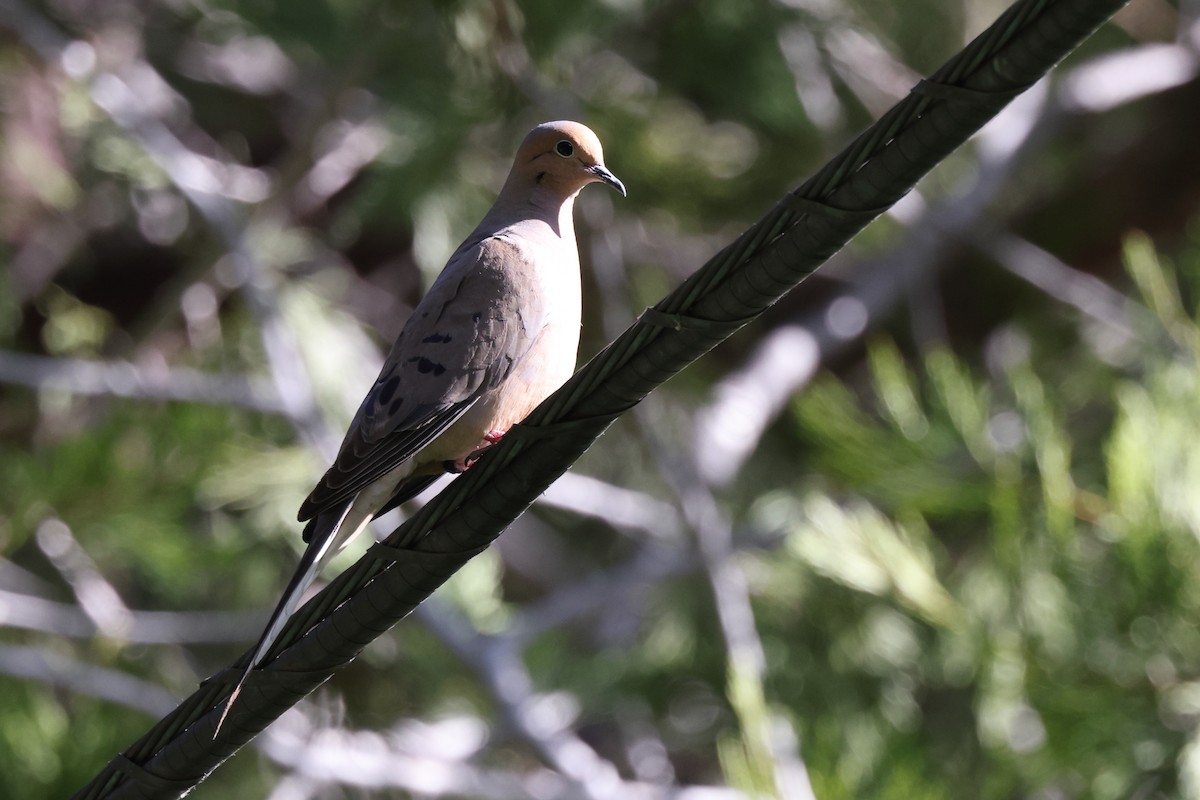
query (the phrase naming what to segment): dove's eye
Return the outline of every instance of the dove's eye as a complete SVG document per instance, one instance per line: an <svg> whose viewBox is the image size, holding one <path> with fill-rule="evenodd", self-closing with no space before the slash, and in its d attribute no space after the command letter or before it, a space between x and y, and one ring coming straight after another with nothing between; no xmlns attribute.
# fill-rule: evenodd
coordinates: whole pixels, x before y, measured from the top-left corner
<svg viewBox="0 0 1200 800"><path fill-rule="evenodd" d="M560 140L555 146L555 152L560 156L564 158L570 158L574 153L574 146L569 140Z"/></svg>

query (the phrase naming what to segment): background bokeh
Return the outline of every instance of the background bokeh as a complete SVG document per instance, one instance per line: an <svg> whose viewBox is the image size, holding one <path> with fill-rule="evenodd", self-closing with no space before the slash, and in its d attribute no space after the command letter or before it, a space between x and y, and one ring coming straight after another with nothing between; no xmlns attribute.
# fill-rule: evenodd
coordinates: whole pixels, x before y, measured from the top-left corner
<svg viewBox="0 0 1200 800"><path fill-rule="evenodd" d="M620 420L535 507L421 608L199 786L195 798L853 798L1200 798L1200 324L1200 28L1197 3L1137 0L792 295ZM557 2L334 2L330 0L0 0L0 797L63 798L255 638L302 547L294 517L413 303L491 202L523 133L543 119L578 118L597 130L630 198L591 188L576 205L586 294L581 360L592 354L993 20L1004 1L748 0Z"/></svg>

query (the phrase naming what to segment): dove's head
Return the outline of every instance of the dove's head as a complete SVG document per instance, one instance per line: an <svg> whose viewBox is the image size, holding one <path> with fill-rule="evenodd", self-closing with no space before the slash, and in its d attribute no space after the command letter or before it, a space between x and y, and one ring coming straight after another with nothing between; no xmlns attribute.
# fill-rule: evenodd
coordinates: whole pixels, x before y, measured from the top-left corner
<svg viewBox="0 0 1200 800"><path fill-rule="evenodd" d="M562 200L571 197L588 183L605 182L625 196L625 186L604 165L602 147L598 138L588 127L572 121L557 121L540 124L530 132L518 150L512 172L540 188L558 195Z"/></svg>

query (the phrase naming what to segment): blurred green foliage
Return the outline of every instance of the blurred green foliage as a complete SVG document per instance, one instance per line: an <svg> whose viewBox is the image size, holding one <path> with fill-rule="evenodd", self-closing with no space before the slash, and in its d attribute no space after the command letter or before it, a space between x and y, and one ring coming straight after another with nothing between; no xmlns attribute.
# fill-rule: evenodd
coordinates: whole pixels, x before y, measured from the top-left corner
<svg viewBox="0 0 1200 800"><path fill-rule="evenodd" d="M0 255L0 797L66 797L194 685L241 653L284 584L300 546L294 511L324 465L312 440L341 430L413 301L490 203L515 144L535 121L579 117L603 135L609 164L631 189L628 202L584 193L577 209L587 289L584 358L769 206L1004 8L1002 4L734 2L322 2L54 3L15 5L0 46ZM903 249L946 222L941 193L967 191L988 153L968 148L928 184L932 216L884 218L822 274L611 429L578 470L661 503L646 531L560 507L538 507L438 593L436 613L404 622L301 708L313 742L322 728L380 733L372 747L403 743L406 727L483 719L481 742L437 752L451 771L562 778L544 740L515 724L507 690L631 779L668 788L715 784L770 795L790 768L826 798L1200 798L1199 457L1193 442L1200 413L1200 247L1197 82L1052 124L1004 179L988 215L895 300L823 355L820 376L797 383L729 485L702 486L695 469L700 411L781 327L830 319L829 300L902 270ZM387 788L304 772L319 760L286 735L221 767L193 797L522 796L517 792ZM1015 279L980 243L1000 230L1033 239L1125 296L1108 318ZM1196 25L1167 4L1140 0L1067 66L1173 41ZM748 597L750 648L733 644L712 586ZM731 547L711 559L689 490L710 496ZM113 76L131 86L144 119L132 122L113 111ZM114 372L82 389L92 364L134 364L143 383ZM145 635L153 612L178 612L171 642ZM58 370L27 378L11 354L53 358ZM53 58L38 47L42 22L65 36ZM289 417L272 398L282 385L295 405ZM222 635L198 636L206 618Z"/></svg>
<svg viewBox="0 0 1200 800"><path fill-rule="evenodd" d="M762 560L761 625L793 630L788 647L806 651L802 670L779 664L778 701L797 712L816 759L830 765L818 796L893 796L917 759L922 788L933 796L957 796L964 779L987 797L1025 796L1053 786L1067 797L1194 796L1187 703L1196 660L1197 541L1193 436L1200 369L1194 348L1171 348L1169 342L1190 342L1198 330L1193 316L1183 312L1180 287L1143 236L1133 236L1126 250L1126 263L1158 325L1139 332L1139 359L1132 370L1115 370L1078 341L1048 347L1024 331L1008 331L993 369L979 374L946 350L931 351L913 375L888 339L872 346L873 393L860 403L835 378L824 379L795 401L795 419L821 489L809 478L766 495L754 507L762 526L786 532L785 548ZM1087 408L1040 376L1056 373L1070 363L1070 380L1088 384ZM1090 418L1099 409L1111 421L1097 438ZM797 587L793 576L799 563L816 578ZM1179 260L1194 263L1199 243L1188 243ZM869 745L856 740L857 726L869 727ZM1192 273L1181 288L1192 294L1200 274Z"/></svg>

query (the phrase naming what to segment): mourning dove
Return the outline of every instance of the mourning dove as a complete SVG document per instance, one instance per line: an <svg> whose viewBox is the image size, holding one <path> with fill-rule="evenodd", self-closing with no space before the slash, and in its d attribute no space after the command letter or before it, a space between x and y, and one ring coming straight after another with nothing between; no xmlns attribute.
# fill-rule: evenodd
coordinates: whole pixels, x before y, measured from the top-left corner
<svg viewBox="0 0 1200 800"><path fill-rule="evenodd" d="M534 127L519 147L513 166L492 208L456 251L400 332L375 382L358 409L335 460L300 508L298 519L308 522L303 535L308 545L220 719L222 723L250 671L262 660L321 567L363 530L374 517L418 494L446 471L460 472L569 377L575 368L581 318L579 259L573 224L573 201L586 184L604 182L625 195L625 187L604 165L600 140L586 125L559 120Z"/></svg>

